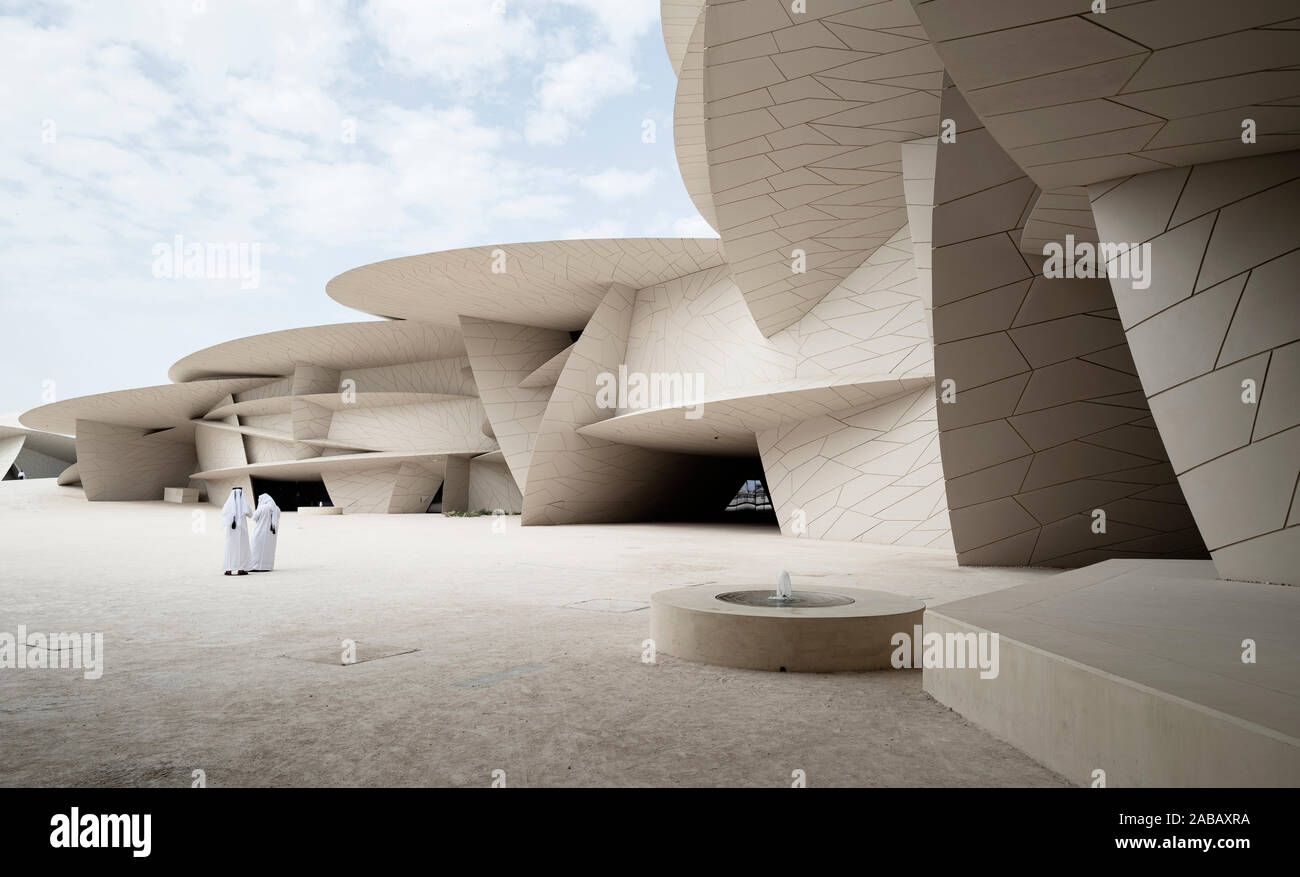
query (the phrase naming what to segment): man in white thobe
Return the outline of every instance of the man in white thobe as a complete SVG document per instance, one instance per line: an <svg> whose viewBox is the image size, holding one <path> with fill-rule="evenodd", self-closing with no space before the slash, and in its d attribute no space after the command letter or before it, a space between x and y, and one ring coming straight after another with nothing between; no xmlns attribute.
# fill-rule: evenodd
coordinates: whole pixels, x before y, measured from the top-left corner
<svg viewBox="0 0 1300 877"><path fill-rule="evenodd" d="M252 549L251 572L273 571L278 531L280 520L280 510L270 495L264 492L258 497L256 510L253 515Z"/></svg>
<svg viewBox="0 0 1300 877"><path fill-rule="evenodd" d="M241 487L234 487L222 509L221 517L224 534L224 546L223 567L225 575L246 575L251 562L247 520L252 514Z"/></svg>

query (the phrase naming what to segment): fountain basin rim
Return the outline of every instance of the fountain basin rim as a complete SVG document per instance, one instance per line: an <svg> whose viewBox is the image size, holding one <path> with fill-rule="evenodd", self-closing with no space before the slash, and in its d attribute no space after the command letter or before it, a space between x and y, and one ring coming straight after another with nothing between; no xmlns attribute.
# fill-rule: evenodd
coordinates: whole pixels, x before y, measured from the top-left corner
<svg viewBox="0 0 1300 877"><path fill-rule="evenodd" d="M779 610L801 608L828 608L833 606L848 605L856 601L852 597L828 591L814 591L792 590L792 601L787 602L777 598L777 592L771 589L748 589L742 590L728 591L715 595L714 599L727 603L754 608L762 608Z"/></svg>
<svg viewBox="0 0 1300 877"><path fill-rule="evenodd" d="M896 616L924 610L924 603L917 599L889 592L857 588L839 587L828 589L824 592L851 599L853 602L831 606L810 607L792 606L752 606L718 600L718 595L745 590L772 590L761 586L746 587L709 585L672 589L651 593L651 603L713 614L734 615L749 615L763 618L784 619L815 619L822 618Z"/></svg>

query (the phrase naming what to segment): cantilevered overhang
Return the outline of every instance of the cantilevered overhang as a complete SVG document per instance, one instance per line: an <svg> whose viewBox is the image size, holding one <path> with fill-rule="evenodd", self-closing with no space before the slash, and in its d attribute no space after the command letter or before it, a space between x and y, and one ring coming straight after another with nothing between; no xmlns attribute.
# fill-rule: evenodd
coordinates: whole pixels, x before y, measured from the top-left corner
<svg viewBox="0 0 1300 877"><path fill-rule="evenodd" d="M45 455L62 459L75 459L75 441L70 437L30 428L21 424L16 414L0 414L0 441L20 436L24 437L23 447Z"/></svg>
<svg viewBox="0 0 1300 877"><path fill-rule="evenodd" d="M286 460L247 464L233 467L203 471L192 474L191 478L218 481L250 476L289 480L317 478L332 473L354 473L406 463L419 463L431 466L442 466L448 457L476 458L484 455L471 451L454 450L445 452L379 452L340 454L296 460Z"/></svg>
<svg viewBox="0 0 1300 877"><path fill-rule="evenodd" d="M77 420L87 420L127 427L159 430L179 427L188 434L193 428L192 419L201 417L229 396L268 383L267 377L244 377L194 381L186 383L153 386L78 397L38 407L22 414L19 419L25 427L70 435L75 434Z"/></svg>
<svg viewBox="0 0 1300 877"><path fill-rule="evenodd" d="M297 364L308 364L331 369L355 369L462 356L466 353L463 340L458 329L400 320L347 323L299 328L245 337L209 347L188 355L171 366L167 375L172 381L183 382L233 375L256 375L277 376L292 375Z"/></svg>
<svg viewBox="0 0 1300 877"><path fill-rule="evenodd" d="M474 398L468 395L413 392L371 392L359 391L350 397L338 392L326 393L270 396L225 404L205 414L204 421L219 420L232 416L260 416L292 413L294 402L305 402L330 411L345 411L457 401Z"/></svg>
<svg viewBox="0 0 1300 877"><path fill-rule="evenodd" d="M457 326L463 316L571 331L583 328L613 282L641 289L724 264L718 241L710 238L635 238L627 239L573 240L491 245L398 258L355 268L333 278L327 285L328 296L349 307L372 314Z"/></svg>
<svg viewBox="0 0 1300 877"><path fill-rule="evenodd" d="M901 378L879 375L828 379L823 377L796 379L727 390L723 393L707 395L698 403L633 410L577 429L580 435L656 450L723 456L757 455L756 433L782 425L798 423L823 415L867 406L932 385L933 377Z"/></svg>

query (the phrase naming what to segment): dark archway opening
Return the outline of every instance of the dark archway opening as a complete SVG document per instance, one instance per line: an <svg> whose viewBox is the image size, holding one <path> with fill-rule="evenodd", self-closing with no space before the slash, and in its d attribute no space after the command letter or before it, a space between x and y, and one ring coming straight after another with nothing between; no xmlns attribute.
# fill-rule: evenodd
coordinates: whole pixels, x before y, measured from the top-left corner
<svg viewBox="0 0 1300 877"><path fill-rule="evenodd" d="M761 460L757 457L721 457L697 455L682 456L682 465L675 471L678 489L666 495L663 506L655 513L645 516L647 520L676 520L686 522L740 524L779 528L778 519L768 496Z"/></svg>
<svg viewBox="0 0 1300 877"><path fill-rule="evenodd" d="M322 480L290 481L251 477L254 496L260 496L264 493L269 494L280 509L285 512L294 511L303 506L324 506L329 507L333 505Z"/></svg>

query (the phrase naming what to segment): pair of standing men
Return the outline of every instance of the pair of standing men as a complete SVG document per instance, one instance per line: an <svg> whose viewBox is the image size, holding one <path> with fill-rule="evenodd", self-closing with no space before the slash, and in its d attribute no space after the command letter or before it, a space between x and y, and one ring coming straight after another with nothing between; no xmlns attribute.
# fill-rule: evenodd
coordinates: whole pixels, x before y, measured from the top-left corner
<svg viewBox="0 0 1300 877"><path fill-rule="evenodd" d="M280 510L268 493L264 493L258 499L256 513L250 509L241 488L235 487L222 508L222 523L224 535L223 569L225 575L244 575L250 572L273 571L280 516ZM250 549L247 518L252 518L253 533Z"/></svg>

